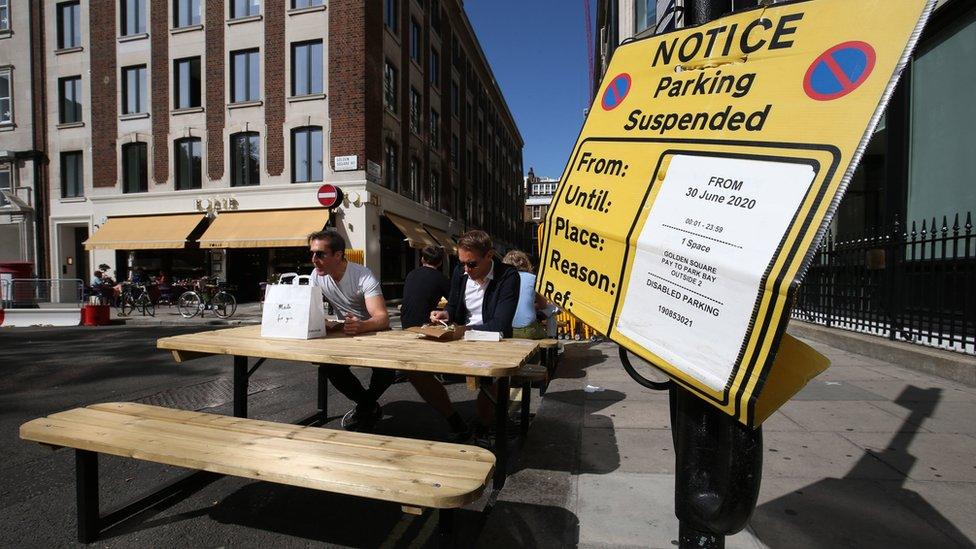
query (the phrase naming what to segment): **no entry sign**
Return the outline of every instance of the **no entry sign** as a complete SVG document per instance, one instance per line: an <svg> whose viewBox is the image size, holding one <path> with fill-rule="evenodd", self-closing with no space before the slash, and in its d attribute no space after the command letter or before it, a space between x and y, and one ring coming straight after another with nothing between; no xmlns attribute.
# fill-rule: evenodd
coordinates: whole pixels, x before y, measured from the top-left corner
<svg viewBox="0 0 976 549"><path fill-rule="evenodd" d="M343 194L340 188L332 184L324 184L317 190L317 197L320 204L327 208L332 209L341 204L343 198Z"/></svg>
<svg viewBox="0 0 976 549"><path fill-rule="evenodd" d="M698 26L635 40L617 47L562 177L546 219L537 292L665 372L675 382L746 425L759 425L828 364L824 358L786 333L795 292L846 189L864 147L934 5L933 0L811 0L778 3L741 12Z"/></svg>

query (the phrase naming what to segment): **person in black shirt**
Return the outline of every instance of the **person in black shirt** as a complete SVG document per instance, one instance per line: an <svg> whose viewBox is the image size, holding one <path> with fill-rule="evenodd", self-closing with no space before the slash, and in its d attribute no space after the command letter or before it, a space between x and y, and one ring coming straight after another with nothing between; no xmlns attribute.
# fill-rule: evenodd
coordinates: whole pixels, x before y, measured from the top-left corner
<svg viewBox="0 0 976 549"><path fill-rule="evenodd" d="M401 322L404 329L423 325L429 321L431 312L435 310L440 299L449 295L450 284L447 278L440 270L443 262L443 249L433 246L427 246L421 252L421 266L409 273L405 279L404 294L401 310ZM430 373L422 372L408 372L408 378L420 396L446 418L452 431L451 440L455 442L463 442L468 440L471 434L467 425L453 407L444 386Z"/></svg>

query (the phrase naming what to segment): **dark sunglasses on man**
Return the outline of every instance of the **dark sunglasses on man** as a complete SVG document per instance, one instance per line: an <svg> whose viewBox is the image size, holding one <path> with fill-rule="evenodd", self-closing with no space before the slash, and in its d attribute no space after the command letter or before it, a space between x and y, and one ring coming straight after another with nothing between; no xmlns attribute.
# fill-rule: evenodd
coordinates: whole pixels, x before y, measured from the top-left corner
<svg viewBox="0 0 976 549"><path fill-rule="evenodd" d="M480 261L469 261L465 262L461 262L463 266L469 269L473 269L477 268L480 264Z"/></svg>
<svg viewBox="0 0 976 549"><path fill-rule="evenodd" d="M328 256L328 252L319 250L321 251L312 251L311 254L312 258L315 259L321 260Z"/></svg>

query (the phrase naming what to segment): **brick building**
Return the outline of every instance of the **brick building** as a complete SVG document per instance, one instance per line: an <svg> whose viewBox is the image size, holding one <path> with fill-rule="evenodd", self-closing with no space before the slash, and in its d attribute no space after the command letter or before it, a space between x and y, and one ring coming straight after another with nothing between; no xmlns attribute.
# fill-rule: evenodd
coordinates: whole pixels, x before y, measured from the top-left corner
<svg viewBox="0 0 976 549"><path fill-rule="evenodd" d="M94 264L109 263L121 278L134 266L184 277L210 273L236 284L243 299L255 296L258 284L276 273L309 268L304 235L327 224L336 227L382 280L388 297L398 297L404 275L416 264L416 248L432 242L453 250L453 237L470 228L487 229L503 248L522 244L522 139L459 0L166 0L50 1L38 2L31 12L14 4L12 26L32 25L43 31L34 40L41 62L36 76L44 114L35 130L47 160L42 169L50 219L37 229L50 231L48 268L63 277L88 278ZM330 212L318 205L318 188L324 183L336 184L346 195L342 204Z"/></svg>

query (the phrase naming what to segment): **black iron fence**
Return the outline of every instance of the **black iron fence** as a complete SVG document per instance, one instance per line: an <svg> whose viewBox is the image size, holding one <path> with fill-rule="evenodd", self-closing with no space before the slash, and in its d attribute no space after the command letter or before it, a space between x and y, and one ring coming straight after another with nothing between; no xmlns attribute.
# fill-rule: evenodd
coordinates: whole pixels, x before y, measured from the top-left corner
<svg viewBox="0 0 976 549"><path fill-rule="evenodd" d="M940 224L936 218L905 226L897 221L886 231L881 230L854 238L836 239L830 234L817 253L799 289L793 318L830 326L976 355L976 236L973 232L972 212L963 215L943 216Z"/></svg>

